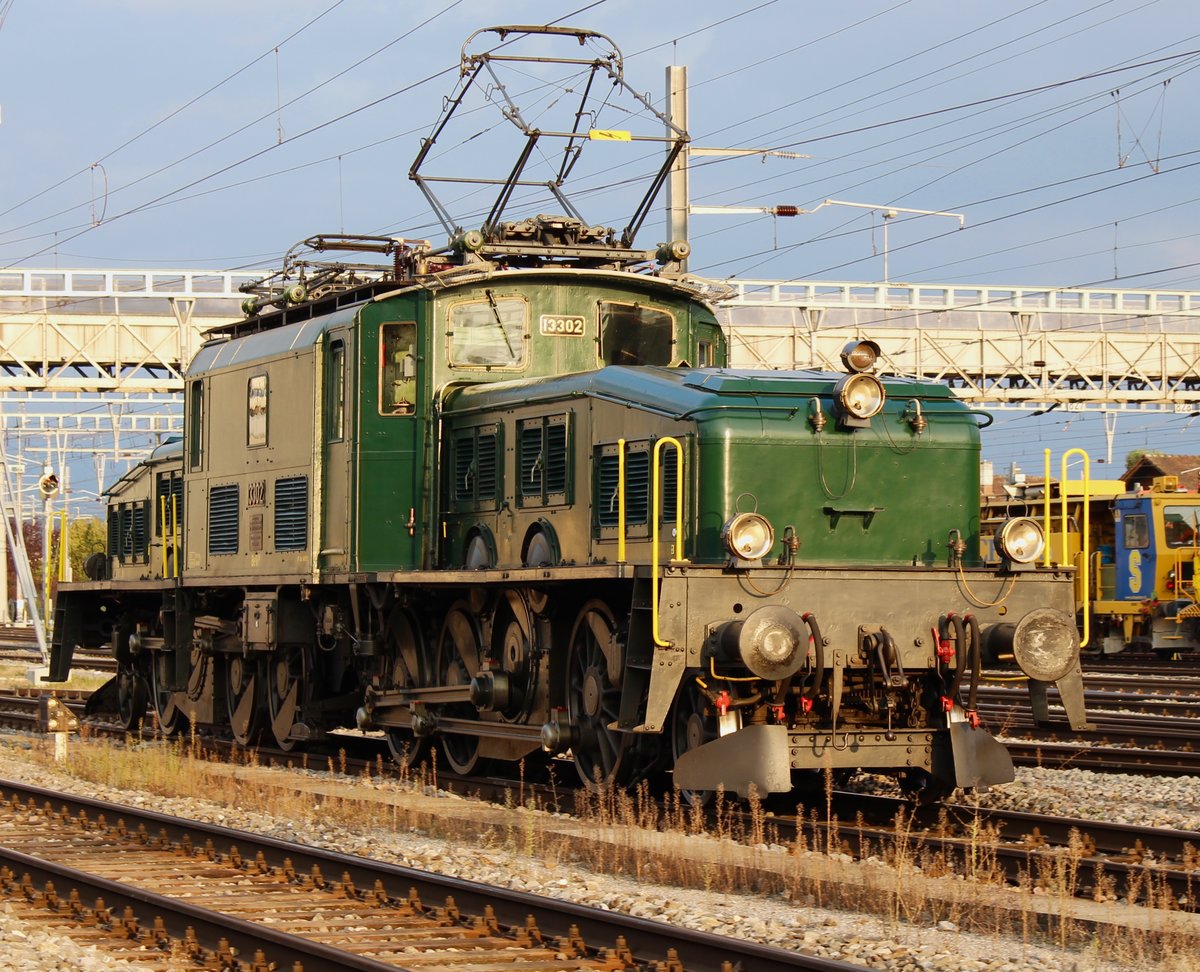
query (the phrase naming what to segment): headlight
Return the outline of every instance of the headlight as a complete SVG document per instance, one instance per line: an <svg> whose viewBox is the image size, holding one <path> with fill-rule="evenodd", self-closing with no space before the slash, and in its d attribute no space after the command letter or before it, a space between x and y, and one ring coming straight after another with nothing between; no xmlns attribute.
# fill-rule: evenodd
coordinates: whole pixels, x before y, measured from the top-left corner
<svg viewBox="0 0 1200 972"><path fill-rule="evenodd" d="M872 375L857 373L846 376L839 380L834 389L834 396L839 406L849 417L859 420L869 419L881 411L886 400L886 396L882 383Z"/></svg>
<svg viewBox="0 0 1200 972"><path fill-rule="evenodd" d="M1001 556L1016 563L1025 564L1035 562L1042 554L1045 548L1045 538L1040 524L1034 519L1027 517L1018 517L1006 521L1002 526L996 539L996 545Z"/></svg>
<svg viewBox="0 0 1200 972"><path fill-rule="evenodd" d="M1013 633L1012 651L1021 670L1032 679L1050 682L1064 677L1074 666L1079 650L1079 634L1073 619L1063 612L1048 608L1037 608L1025 615L1017 625Z"/></svg>
<svg viewBox="0 0 1200 972"><path fill-rule="evenodd" d="M841 358L843 365L848 371L857 372L863 372L868 371L874 366L880 355L880 348L874 341L865 340L851 342L844 347L841 352Z"/></svg>
<svg viewBox="0 0 1200 972"><path fill-rule="evenodd" d="M733 622L725 636L725 644L734 651L742 664L758 677L770 680L782 679L794 674L803 666L806 657L809 631L800 617L788 608L776 605L769 605L755 610L742 622Z"/></svg>
<svg viewBox="0 0 1200 972"><path fill-rule="evenodd" d="M756 513L742 513L736 515L727 522L722 529L722 538L728 550L734 557L748 561L760 560L769 553L774 544L773 530L766 518Z"/></svg>

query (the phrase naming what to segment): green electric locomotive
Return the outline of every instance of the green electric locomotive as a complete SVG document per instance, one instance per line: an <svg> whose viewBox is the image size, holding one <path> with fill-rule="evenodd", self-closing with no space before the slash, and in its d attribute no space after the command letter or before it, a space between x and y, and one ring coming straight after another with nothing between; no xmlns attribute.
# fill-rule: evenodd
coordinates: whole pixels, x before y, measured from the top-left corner
<svg viewBox="0 0 1200 972"><path fill-rule="evenodd" d="M998 533L999 565L979 561L978 434L983 420L939 385L881 376L880 349L868 339L849 342L842 373L728 370L726 340L700 282L679 272L686 244L633 249L638 215L620 235L570 215L503 221L499 202L479 231L454 230L448 247L392 238L314 236L248 299L246 319L216 330L186 371L184 440L161 448L108 492L109 551L90 563L91 580L59 586L50 679L66 678L75 646L109 643L117 660L116 708L131 727L151 708L167 733L193 722L227 729L244 746L265 738L286 749L350 726L385 732L397 759L417 763L436 745L446 766L469 775L486 762L568 755L587 785L618 786L664 771L693 800L721 788L742 794L790 791L800 773L861 768L896 773L908 789L929 794L1011 780L1012 763L973 711L982 663L1013 656L1029 677L1035 714L1047 717L1046 684L1056 683L1072 726L1084 725L1070 570L1040 566L1041 525L1020 517ZM312 255L353 250L386 254L388 265L316 261ZM623 87L618 54L592 64ZM464 55L465 84L489 63L486 55ZM637 211L643 216L673 158ZM500 195L524 184L515 169ZM668 129L668 150L687 135Z"/></svg>

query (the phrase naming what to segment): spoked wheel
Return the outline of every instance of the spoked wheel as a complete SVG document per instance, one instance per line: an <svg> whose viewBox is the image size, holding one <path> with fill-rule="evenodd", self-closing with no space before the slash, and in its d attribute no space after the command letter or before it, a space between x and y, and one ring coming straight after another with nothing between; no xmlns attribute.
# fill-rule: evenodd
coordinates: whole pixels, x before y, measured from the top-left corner
<svg viewBox="0 0 1200 972"><path fill-rule="evenodd" d="M482 637L479 627L466 604L460 601L452 606L447 615L439 638L437 656L438 684L452 686L468 685L481 666L482 652ZM460 775L468 775L476 769L479 762L479 741L476 736L447 733L441 737L440 746L450 768ZM477 720L479 715L477 708L469 702L459 702L445 705L439 713L446 718Z"/></svg>
<svg viewBox="0 0 1200 972"><path fill-rule="evenodd" d="M188 719L177 703L178 695L166 687L174 660L170 653L164 652L155 652L152 656L150 667L151 680L150 695L159 727L165 736L172 736L187 728Z"/></svg>
<svg viewBox="0 0 1200 972"><path fill-rule="evenodd" d="M149 697L149 692L145 679L133 664L127 664L119 667L116 678L117 684L117 700L118 716L122 726L129 731L137 731L145 718Z"/></svg>
<svg viewBox="0 0 1200 972"><path fill-rule="evenodd" d="M592 600L585 604L578 615L570 638L567 671L567 697L569 720L578 730L579 742L573 749L576 768L582 783L593 789L624 785L632 778L629 735L609 728L619 717L623 663L623 648L617 636L617 625L611 609L602 600Z"/></svg>
<svg viewBox="0 0 1200 972"><path fill-rule="evenodd" d="M694 678L685 678L675 701L671 717L671 738L673 763L686 753L718 738L719 728L715 711ZM705 806L713 799L714 790L692 790L680 788L680 796L689 806Z"/></svg>
<svg viewBox="0 0 1200 972"><path fill-rule="evenodd" d="M231 731L235 742L241 747L251 747L257 743L262 731L262 707L260 703L262 678L257 661L234 655L227 658L222 666L224 670L226 707Z"/></svg>
<svg viewBox="0 0 1200 972"><path fill-rule="evenodd" d="M304 645L283 645L276 649L268 664L266 675L266 691L271 722L271 730L277 745L284 751L291 751L299 741L291 736L293 727L297 722L305 696L310 688L310 661Z"/></svg>
<svg viewBox="0 0 1200 972"><path fill-rule="evenodd" d="M419 629L407 610L398 606L389 615L385 637L387 656L391 669L386 688L391 690L413 688L423 686L422 675L423 646ZM390 727L386 728L388 746L394 761L407 770L425 761L430 747L427 739L416 737L410 729Z"/></svg>

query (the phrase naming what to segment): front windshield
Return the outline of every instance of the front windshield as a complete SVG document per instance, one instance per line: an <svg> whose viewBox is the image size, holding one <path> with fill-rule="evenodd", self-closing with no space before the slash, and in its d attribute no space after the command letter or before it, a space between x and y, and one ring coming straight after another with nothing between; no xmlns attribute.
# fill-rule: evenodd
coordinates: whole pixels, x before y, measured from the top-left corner
<svg viewBox="0 0 1200 972"><path fill-rule="evenodd" d="M1193 546L1200 531L1200 505L1168 505L1163 507L1165 543L1169 547Z"/></svg>
<svg viewBox="0 0 1200 972"><path fill-rule="evenodd" d="M635 304L626 304L606 301L600 303L601 355L603 363L607 365L667 365L671 364L674 341L673 317L667 312Z"/></svg>
<svg viewBox="0 0 1200 972"><path fill-rule="evenodd" d="M523 299L514 297L496 297L488 290L486 300L457 304L451 308L449 318L449 357L452 366L464 368L500 368L511 369L523 367L526 361L528 306Z"/></svg>

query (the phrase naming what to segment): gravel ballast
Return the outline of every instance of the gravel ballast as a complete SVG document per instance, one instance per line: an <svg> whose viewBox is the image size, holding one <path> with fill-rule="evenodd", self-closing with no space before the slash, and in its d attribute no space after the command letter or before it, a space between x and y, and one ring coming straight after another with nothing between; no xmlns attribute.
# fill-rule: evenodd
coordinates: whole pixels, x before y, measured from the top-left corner
<svg viewBox="0 0 1200 972"><path fill-rule="evenodd" d="M416 830L352 829L332 823L317 811L284 818L196 799L170 798L88 782L33 761L30 752L45 743L18 735L0 736L0 777L211 822L491 884L538 893L657 920L897 972L1140 972L1147 965L1121 965L1097 946L1086 950L1056 949L995 935L967 932L950 921L920 923L824 909L809 901L789 901L780 896L721 894L636 881L631 878L590 872L573 862L540 862L499 841L447 841ZM1198 781L1101 776L1084 770L1057 771L1019 769L1017 782L986 794L983 803L1027 810L1056 810L1075 815L1194 829L1199 824ZM6 913L0 900L0 967L38 972L42 970L131 968L125 963L84 954L91 950L66 943L60 948L48 948L46 936ZM387 800L397 783L341 777L346 793L372 791ZM256 773L278 774L281 782L315 777L326 790L339 778L304 770L260 769ZM1200 968L1189 955L1181 955L1159 967L1176 972ZM437 796L448 811L472 813L460 796ZM1135 793L1147 803L1134 806Z"/></svg>

